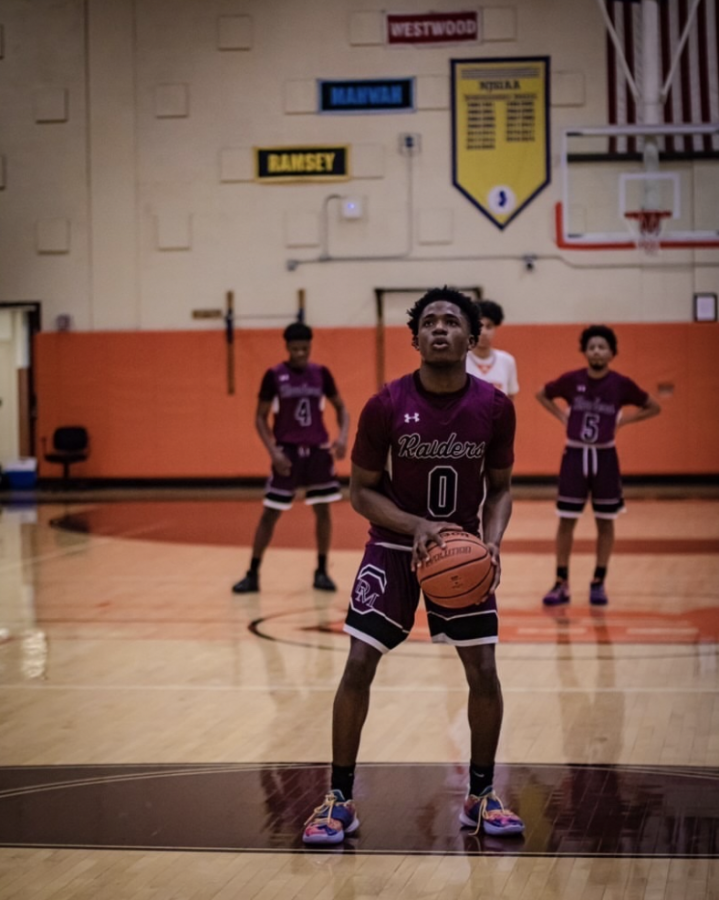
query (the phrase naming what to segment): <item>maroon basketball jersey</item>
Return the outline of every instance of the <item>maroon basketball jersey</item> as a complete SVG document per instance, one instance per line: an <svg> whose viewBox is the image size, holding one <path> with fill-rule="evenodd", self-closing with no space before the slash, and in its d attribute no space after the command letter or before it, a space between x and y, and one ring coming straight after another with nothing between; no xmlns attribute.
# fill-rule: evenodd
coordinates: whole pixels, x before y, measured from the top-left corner
<svg viewBox="0 0 719 900"><path fill-rule="evenodd" d="M611 370L601 378L591 378L586 368L565 373L555 380L545 384L545 395L551 399L562 397L570 406L567 433L568 440L588 444L611 444L614 440L618 415L624 405L643 407L649 395L629 378Z"/></svg>
<svg viewBox="0 0 719 900"><path fill-rule="evenodd" d="M320 446L328 443L328 434L323 421L324 396L333 397L338 393L332 376L326 367L310 362L301 370L291 368L286 361L268 370L264 377L259 396L262 401L274 401L274 414L273 433L278 444L292 444L310 446Z"/></svg>
<svg viewBox="0 0 719 900"><path fill-rule="evenodd" d="M388 384L367 402L361 414L352 455L352 462L366 470L383 473L380 490L402 510L430 520L455 522L468 531L478 534L480 509L485 495L485 468L507 468L512 465L515 419L513 404L505 395L490 384L469 376L463 390L453 394L435 394L425 391L416 372ZM371 524L370 535L373 540L411 545L413 538Z"/></svg>

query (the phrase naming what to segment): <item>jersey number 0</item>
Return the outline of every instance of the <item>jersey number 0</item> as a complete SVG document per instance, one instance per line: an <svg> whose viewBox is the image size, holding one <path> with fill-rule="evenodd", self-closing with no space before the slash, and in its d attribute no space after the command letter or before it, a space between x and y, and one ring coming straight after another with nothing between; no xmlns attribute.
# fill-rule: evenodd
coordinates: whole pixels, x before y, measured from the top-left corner
<svg viewBox="0 0 719 900"><path fill-rule="evenodd" d="M427 505L429 513L436 518L445 518L451 516L455 511L457 506L458 475L455 469L449 466L436 466L428 475L428 496Z"/></svg>

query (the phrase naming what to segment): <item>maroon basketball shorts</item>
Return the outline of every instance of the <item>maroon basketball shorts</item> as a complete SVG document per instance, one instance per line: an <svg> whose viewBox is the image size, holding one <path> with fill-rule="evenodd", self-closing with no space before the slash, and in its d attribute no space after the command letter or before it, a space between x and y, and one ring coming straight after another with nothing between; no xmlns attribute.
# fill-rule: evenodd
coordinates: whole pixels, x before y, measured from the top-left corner
<svg viewBox="0 0 719 900"><path fill-rule="evenodd" d="M614 519L624 508L618 458L615 446L597 447L586 445L581 447L573 446L565 447L560 469L556 507L560 517L569 518L578 518L583 512L587 498L591 494L593 512L596 518Z"/></svg>
<svg viewBox="0 0 719 900"><path fill-rule="evenodd" d="M385 653L406 640L413 626L420 596L420 588L415 574L411 569L411 548L369 542L366 547L352 590L349 607L344 627L345 632ZM498 619L496 599L493 593L483 604L457 609L449 609L435 604L425 596L425 604L431 640L436 643L446 643L457 646L467 646L498 642Z"/></svg>
<svg viewBox="0 0 719 900"><path fill-rule="evenodd" d="M280 446L292 465L289 476L281 476L274 467L265 487L264 506L281 510L291 509L298 488L303 488L305 492L305 503L309 505L333 502L341 499L340 485L336 475L333 456L327 448L323 447L285 444Z"/></svg>

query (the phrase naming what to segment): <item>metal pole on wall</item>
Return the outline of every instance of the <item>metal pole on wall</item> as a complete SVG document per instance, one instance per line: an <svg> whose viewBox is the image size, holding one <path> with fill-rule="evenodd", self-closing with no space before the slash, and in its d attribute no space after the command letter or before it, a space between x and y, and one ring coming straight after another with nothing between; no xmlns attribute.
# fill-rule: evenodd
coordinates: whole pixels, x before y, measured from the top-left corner
<svg viewBox="0 0 719 900"><path fill-rule="evenodd" d="M660 124L662 116L660 59L659 54L659 14L657 0L642 0L641 12L642 16L642 93L643 120L646 125ZM644 144L643 157L645 173L655 173L659 168L659 150L657 135L646 135ZM658 185L656 181L650 179L645 182L645 189L642 208L649 210L661 209Z"/></svg>
<svg viewBox="0 0 719 900"><path fill-rule="evenodd" d="M301 288L302 289L298 289L297 298L297 321L304 324L305 318L305 289Z"/></svg>
<svg viewBox="0 0 719 900"><path fill-rule="evenodd" d="M235 395L235 372L234 349L234 294L231 290L226 292L226 305L225 318L227 377L227 391L228 395Z"/></svg>
<svg viewBox="0 0 719 900"><path fill-rule="evenodd" d="M377 391L381 390L385 380L385 329L383 303L383 291L379 289L375 289L376 305L376 373Z"/></svg>

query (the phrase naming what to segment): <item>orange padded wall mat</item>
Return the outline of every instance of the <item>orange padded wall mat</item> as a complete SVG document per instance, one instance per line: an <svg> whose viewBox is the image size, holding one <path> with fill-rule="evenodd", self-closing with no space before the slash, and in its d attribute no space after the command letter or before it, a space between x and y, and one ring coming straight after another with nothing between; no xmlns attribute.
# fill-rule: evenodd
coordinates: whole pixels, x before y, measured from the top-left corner
<svg viewBox="0 0 719 900"><path fill-rule="evenodd" d="M59 424L83 424L91 434L91 458L72 469L75 476L90 478L216 478L266 476L267 456L253 428L256 397L264 369L286 358L280 330L237 331L234 346L236 394L228 395L226 349L223 331L153 332L40 333L35 340L35 375L38 404L38 435L48 437ZM661 417L620 431L618 441L623 471L629 475L719 473L719 416L715 413L719 391L719 325L688 323L634 324L618 324L619 355L614 366L651 392L664 407ZM498 331L496 344L517 357L520 389L516 402L518 422L516 473L523 475L556 475L563 443L562 427L533 398L542 383L584 363L577 344L582 325L506 325ZM374 328L316 328L312 358L330 367L352 416L352 437L362 405L376 387L376 345ZM385 339L385 376L390 379L416 367L418 359L406 327L387 328ZM59 467L39 461L41 476L59 476ZM329 404L325 415L332 435L336 433L334 410ZM341 475L350 473L347 459L337 466Z"/></svg>

